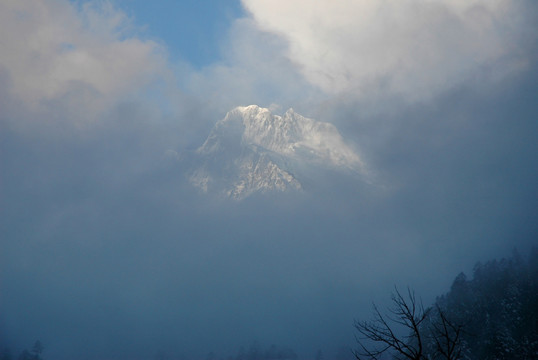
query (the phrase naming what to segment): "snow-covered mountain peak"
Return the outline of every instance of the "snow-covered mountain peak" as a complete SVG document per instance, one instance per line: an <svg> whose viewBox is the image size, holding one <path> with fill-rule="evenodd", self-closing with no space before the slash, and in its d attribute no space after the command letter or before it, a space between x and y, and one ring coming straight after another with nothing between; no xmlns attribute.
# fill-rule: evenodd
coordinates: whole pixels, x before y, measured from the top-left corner
<svg viewBox="0 0 538 360"><path fill-rule="evenodd" d="M361 174L363 166L359 156L343 139L336 127L329 123L321 122L301 116L292 109L287 110L283 115L272 114L271 110L254 105L237 107L226 114L225 118L217 122L205 142L196 152L205 159L205 165L196 171L191 179L192 183L207 192L210 183L217 184L219 180L232 182L224 186L229 196L236 198L242 198L256 192L297 190L302 188L297 174L308 167L326 167L334 169L343 169Z"/></svg>
<svg viewBox="0 0 538 360"><path fill-rule="evenodd" d="M270 110L256 105L238 107L227 113L224 119L217 123L206 141L198 151L201 153L208 154L215 151L222 151L224 147L233 147L237 145L246 146L256 146L275 153L309 162L316 162L324 165L341 166L360 171L362 164L359 157L351 147L346 144L337 129L330 123L316 121L302 116L290 108L283 116L272 114Z"/></svg>

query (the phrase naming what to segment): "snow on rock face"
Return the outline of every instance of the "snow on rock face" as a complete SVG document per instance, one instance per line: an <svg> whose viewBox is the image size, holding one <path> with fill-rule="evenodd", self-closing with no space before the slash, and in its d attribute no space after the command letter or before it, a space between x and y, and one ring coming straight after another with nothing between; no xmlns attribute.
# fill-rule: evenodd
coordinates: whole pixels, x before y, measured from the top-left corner
<svg viewBox="0 0 538 360"><path fill-rule="evenodd" d="M264 154L258 159L251 158L246 161L241 162L238 180L233 183L231 188L227 193L228 196L235 199L241 199L256 192L260 192L264 193L270 191L286 191L291 189L296 190L302 190L301 184L288 172L280 168Z"/></svg>
<svg viewBox="0 0 538 360"><path fill-rule="evenodd" d="M217 123L209 138L199 151L203 153L208 153L216 150L214 141L218 138L222 143L224 132L229 136L241 136L241 145L255 145L282 155L299 158L307 156L311 160L327 165L346 166L352 169L359 170L362 166L359 156L349 147L345 144L338 130L331 124L317 121L301 116L290 109L282 116L272 114L268 109L259 107L254 104L246 107L238 107L228 113L224 119Z"/></svg>
<svg viewBox="0 0 538 360"><path fill-rule="evenodd" d="M273 115L268 109L253 105L243 107L238 107L227 113L224 119L216 123L210 134L202 146L197 150L197 154L203 158L204 165L195 171L191 177L191 183L206 193L212 184L230 197L240 199L257 192L301 190L302 186L295 174L297 169L294 165L321 166L350 170L358 173L362 172L363 165L359 157L344 141L337 129L332 124L316 121L302 116L289 109L283 116Z"/></svg>

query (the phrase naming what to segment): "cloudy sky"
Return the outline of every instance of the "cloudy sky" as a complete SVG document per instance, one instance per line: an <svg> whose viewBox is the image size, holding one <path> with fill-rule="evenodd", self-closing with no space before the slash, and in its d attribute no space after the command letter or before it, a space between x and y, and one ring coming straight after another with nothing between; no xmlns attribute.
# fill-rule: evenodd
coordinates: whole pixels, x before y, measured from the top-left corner
<svg viewBox="0 0 538 360"><path fill-rule="evenodd" d="M538 242L538 3L533 0L278 0L161 1L123 0L107 1L5 0L0 2L0 345L18 351L41 339L47 359L151 359L160 352L170 358L203 358L212 351L223 357L253 343L293 348L304 359L322 349L327 359L353 345L353 319L368 317L372 300L382 304L395 286L412 286L427 303L450 288L451 281L461 270L471 274L474 263L508 255L515 247L523 254ZM177 160L202 144L214 124L235 106L257 104L281 114L291 107L303 115L334 124L359 153L373 175L370 185L329 174L302 194L285 198L257 197L238 204L197 194L186 180L186 165Z"/></svg>

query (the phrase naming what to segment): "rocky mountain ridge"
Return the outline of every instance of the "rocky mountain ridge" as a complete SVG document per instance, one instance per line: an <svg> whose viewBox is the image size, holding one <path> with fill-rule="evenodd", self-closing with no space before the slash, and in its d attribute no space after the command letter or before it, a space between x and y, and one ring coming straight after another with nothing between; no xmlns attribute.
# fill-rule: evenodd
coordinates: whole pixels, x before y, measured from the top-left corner
<svg viewBox="0 0 538 360"><path fill-rule="evenodd" d="M329 168L359 174L363 173L364 166L358 155L344 140L334 125L304 117L290 109L281 116L272 114L270 110L254 105L238 107L227 113L224 119L217 122L205 142L195 153L198 158L197 165L190 177L190 182L203 192L217 192L238 201L256 193L299 191L303 189L302 180L306 175L308 168Z"/></svg>

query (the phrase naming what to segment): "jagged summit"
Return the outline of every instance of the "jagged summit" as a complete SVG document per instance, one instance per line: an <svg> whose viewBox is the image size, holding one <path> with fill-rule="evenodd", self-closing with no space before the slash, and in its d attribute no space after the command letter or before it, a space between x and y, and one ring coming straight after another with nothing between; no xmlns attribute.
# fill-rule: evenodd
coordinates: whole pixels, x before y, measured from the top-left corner
<svg viewBox="0 0 538 360"><path fill-rule="evenodd" d="M309 166L336 168L361 173L363 165L359 157L344 141L337 129L331 124L317 121L304 117L290 109L281 116L272 114L270 110L256 105L234 108L221 120L217 122L205 142L196 152L202 159L202 165L194 171L191 177L191 183L204 191L218 190L235 199L241 199L257 192L302 190L300 171Z"/></svg>
<svg viewBox="0 0 538 360"><path fill-rule="evenodd" d="M198 151L202 154L208 154L225 146L226 140L233 140L237 142L239 135L241 145L245 146L254 145L285 156L302 157L308 154L311 160L338 166L346 166L352 169L359 170L362 165L359 156L348 146L344 142L336 127L329 123L316 121L302 116L290 109L282 116L272 114L269 109L260 107L256 105L251 105L244 107L238 107L227 113L224 119L217 123L206 141Z"/></svg>

